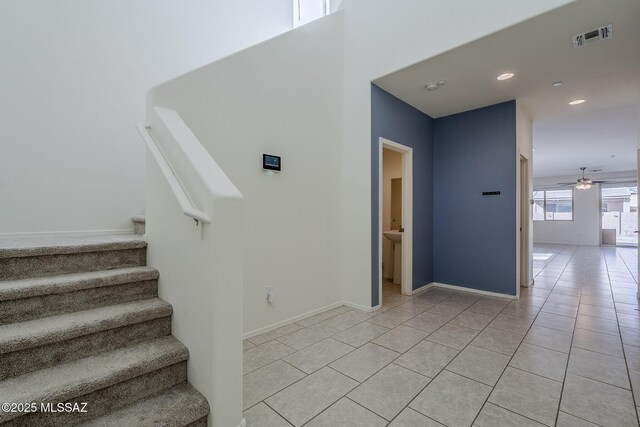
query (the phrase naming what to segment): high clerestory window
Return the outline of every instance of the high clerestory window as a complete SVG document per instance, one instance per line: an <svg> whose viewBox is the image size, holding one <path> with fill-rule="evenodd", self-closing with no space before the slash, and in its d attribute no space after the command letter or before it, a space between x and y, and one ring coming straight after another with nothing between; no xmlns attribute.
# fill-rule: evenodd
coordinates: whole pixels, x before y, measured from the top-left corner
<svg viewBox="0 0 640 427"><path fill-rule="evenodd" d="M319 18L325 16L330 13L330 0L293 0L293 24L294 28L305 24Z"/></svg>
<svg viewBox="0 0 640 427"><path fill-rule="evenodd" d="M573 188L570 189L563 189L545 190L533 191L533 198L534 202L533 211L533 221L573 221Z"/></svg>

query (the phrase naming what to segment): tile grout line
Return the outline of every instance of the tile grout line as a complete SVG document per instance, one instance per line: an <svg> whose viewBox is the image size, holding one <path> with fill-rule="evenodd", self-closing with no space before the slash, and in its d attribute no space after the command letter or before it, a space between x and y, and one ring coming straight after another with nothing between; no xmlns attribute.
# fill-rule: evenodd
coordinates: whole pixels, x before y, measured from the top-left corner
<svg viewBox="0 0 640 427"><path fill-rule="evenodd" d="M378 416L387 422L387 426L391 421L389 421L381 415L369 408L365 406L360 404L347 396L350 393L382 370L394 363L394 362L406 352L402 353L396 351L372 342L379 337L400 326L404 324L402 323L393 328L389 328L388 327L389 331L388 331L375 337L358 347L346 354L337 359L338 360L344 357L358 349L365 346L365 345L370 343L395 352L400 354L387 364L386 364L380 369L375 372L364 380L360 381L330 366L331 363L335 362L335 360L328 364L323 366L321 369L325 367L331 369L337 373L345 376L350 379L357 382L359 384L345 394L339 397L335 402L331 403L328 407L321 411L304 424L305 425L326 411L334 405L341 399L345 398L360 406L366 410ZM400 306L416 298L416 297L412 298L397 306L390 309L391 310ZM367 320L359 323L351 327L354 327L360 324L369 321ZM299 380L300 381L305 378L312 374L308 374ZM420 341L410 348L408 351L422 341L421 339ZM418 313L415 317L425 312L425 311ZM430 378L421 374L419 374L426 378ZM278 393L283 390L280 390L273 394ZM411 320L413 317L407 320ZM314 373L318 371L318 368ZM375 324L378 326L383 326L379 325ZM415 327L411 329L416 329ZM288 385L285 389L289 387ZM379 313L381 314L385 312ZM372 318L374 317L376 316L372 316ZM339 333L344 331L340 331ZM292 385L296 383L290 384ZM401 365L396 365L399 366Z"/></svg>
<svg viewBox="0 0 640 427"><path fill-rule="evenodd" d="M463 375L458 374L447 369L447 368L453 361L459 355L470 346L472 346L472 342L485 330L490 327L490 325L500 314L504 314L505 316L520 317L528 319L532 319L530 324L519 343L516 349L509 359L509 361L498 378L495 385L491 387L491 391L488 397L483 404L482 409L487 403L491 393L504 374L507 368L513 359L513 358L524 342L525 337L530 331L539 315L544 307L549 301L550 296L552 296L553 292L557 287L557 283L560 279L570 263L575 257L575 253L577 252L577 248L574 248L568 261L566 261L564 267L562 271L547 295L544 300L544 302L533 318L526 316L512 316L511 314L503 313L503 312L509 304L507 304L500 309L500 311L493 315L491 320L479 331L477 331L476 335L460 350L456 348L428 340L429 337L447 325L460 326L458 325L451 324L451 321L461 314L468 310L477 302L483 299L481 296L478 300L471 304L466 306L462 311L452 318L451 318L443 325L442 325L435 330L429 333L415 344L405 351L399 352L399 356L398 356L388 363L384 365L381 369L379 369L366 379L361 382L353 378L352 379L358 383L355 387L345 394L341 396L334 402L326 408L317 414L312 418L304 424L309 422L324 412L331 407L337 402L343 398L346 398L351 401L357 404L368 411L377 415L386 420L386 419L367 407L356 402L347 396L349 393L355 389L385 368L392 364L395 364L416 374L428 378L423 374L404 367L395 363L400 357L410 351L416 346L425 340L431 343L437 344L449 348L456 350L458 352L454 358L450 361L438 372L434 378L441 374L445 370L453 374L458 375L462 377L486 386L488 385ZM388 331L381 334L372 338L363 344L357 347L345 354L336 360L346 356L351 353L369 343L379 345L384 348L389 348L382 345L373 343L374 340L394 329L400 326L406 326L418 330L422 332L426 332L426 331L406 325L405 323L418 316L426 313L433 308L451 299L456 295L465 294L466 292L462 291L458 291L453 293L447 297L443 300L424 310L417 313L408 319L401 323L390 328L387 327ZM403 305L409 303L419 297L423 295L428 294L428 290L423 292L413 295L407 300L380 313L376 316L372 316L365 320L349 327L346 330L350 329L359 325L366 322L372 323L378 326L383 326L371 322L372 319L390 310L401 307ZM565 375L562 384L562 388L560 397L560 401L558 403L558 411L556 415L556 421L560 410L560 403L562 396L564 385L568 371L568 362L570 358L573 345L572 346L574 335L577 329L577 316L579 315L577 311L574 320L574 324L569 351L567 355L567 366L565 369ZM291 386L307 377L312 374L325 367L329 368L340 374L344 375L349 378L351 378L347 375L340 372L331 367L329 363L316 370L310 374L305 373L307 372L301 371L306 375L297 381L284 388L285 389ZM414 398L410 400L408 404L403 407L392 419L391 422L403 411L409 407L409 406L422 391L427 388L433 379L430 379L429 383L418 392ZM334 328L330 328L337 330L332 335L299 350L292 348L290 349L294 350L292 354L303 350L313 345L323 341L327 339L332 338L336 335L345 331ZM273 394L257 403L251 407L246 409L247 410L251 409L261 402L271 408L265 401L267 399L275 394L276 394L283 390L278 390ZM316 323L306 326L299 325L303 328L302 329L316 325L321 323L326 320L330 319L345 312L342 313L338 313L335 315ZM621 338L620 327L619 323L617 321L618 314L617 310L615 306L615 301L612 296L612 300L614 300L614 308L616 315L616 322L618 326L619 337ZM610 273L608 267L606 263L606 254L605 257L605 263L607 266L607 274L609 278L609 290L611 296L612 287L610 281ZM578 301L578 312L581 303L582 303L582 299L583 285L580 288L580 293ZM503 409L508 411L519 415L529 419L531 419L527 417L512 411L506 408L503 408L499 405L491 403ZM542 270L548 266L551 262L557 258L558 254L556 254L545 266ZM273 363L278 360L281 360L291 366L295 369L299 370L299 369L280 358L270 363ZM288 347L288 345L281 342L277 339L289 334L285 334L281 336L273 339ZM542 376L529 372L525 370L520 370L530 374L546 378ZM416 411L427 418L432 419L426 415ZM635 407L635 397L634 399L634 406L637 413L637 407ZM629 369L627 364L627 373L629 376ZM476 414L475 420L478 416L481 410ZM336 340L344 344L351 345L338 340ZM274 410L279 416L282 416L278 412ZM290 421L283 417L288 423ZM590 316L587 314L586 316L593 317L597 316ZM351 309L357 312L359 310ZM474 311L469 311L470 313L474 313ZM573 296L569 294L565 296ZM293 331L292 334L298 331ZM496 328L500 331L502 329ZM547 347L537 346L543 348ZM626 362L626 355L625 357L625 364ZM590 332L596 332L595 330ZM624 351L624 345L623 347L623 353ZM397 351L393 349L389 350ZM555 350L554 348L549 350ZM262 367L270 365L268 364ZM519 370L519 368L513 368ZM554 381L556 380L550 379L548 379ZM564 316L567 317L572 317L570 316ZM486 349L484 350L493 351ZM628 271L628 266L626 265ZM565 294L557 293L563 295ZM538 326L541 327L545 326Z"/></svg>
<svg viewBox="0 0 640 427"><path fill-rule="evenodd" d="M576 327L578 314L576 311L576 318L574 324L573 330L571 334L571 341L569 347L569 353L567 353L567 361L565 367L565 371L563 379L561 384L560 396L558 402L558 406L554 423L555 426L557 424L559 415L566 377L568 370L568 366L571 355L571 350ZM545 305L548 298L553 292L558 282L573 259L577 250L577 246L571 253L571 255L567 261L560 275L556 281L551 289L551 291L545 300ZM580 295L578 303L578 310L579 312L580 303L582 296L582 285L580 288ZM555 255L551 261L555 259ZM546 266L542 269L546 268Z"/></svg>
<svg viewBox="0 0 640 427"><path fill-rule="evenodd" d="M494 404L493 402L489 402L491 395L502 378L507 369L518 351L522 345L526 336L530 331L543 308L556 285L559 279L564 272L568 263L568 261L562 270L562 272L559 277L555 280L554 284L549 293L545 298L545 301L536 315L533 319L529 327L520 341L517 347L513 353L496 381L495 385L493 386L491 391L486 398L480 410L476 415L472 423L475 423L478 417L487 403L487 402ZM513 412L521 416L525 416L514 411L510 410L508 411ZM550 261L556 258L554 256ZM536 422L540 421L535 420ZM536 374L530 373L534 375ZM559 407L559 401L558 404Z"/></svg>
<svg viewBox="0 0 640 427"><path fill-rule="evenodd" d="M401 365L397 365L414 373L423 376L427 378L430 378L430 381L411 399L409 401L406 405L402 407L398 413L390 422L391 422L401 413L408 408L413 410L429 419L434 420L430 417L426 415L421 412L409 407L409 406L415 399L418 395L420 395L439 374L446 369L446 366L448 366L448 362L436 375L434 378L429 377L423 374L417 372L411 369L405 367ZM427 339L428 337L429 336L449 323L453 318L443 325L434 331L428 334L425 338L421 340L405 352L403 353L387 365L385 365L385 367L393 363L395 363L396 360L401 357L415 347L421 342ZM454 296L463 292L465 291L457 291L459 292L455 292L451 295L433 306L428 309L405 321L406 322L421 314L425 313L432 308L440 304L441 304ZM480 297L477 301L468 306L460 313L458 315L465 311L474 304L484 298ZM466 347L470 345L470 342L474 340L473 339L461 350L453 349L458 351L458 354L456 356L462 352ZM489 326L487 324L476 336ZM428 289L427 291L421 294L428 294ZM494 314L494 320L495 318L499 314L498 312L495 316ZM398 326L404 325L404 323L402 323ZM435 421L439 423L436 419ZM457 315L453 317L457 317ZM449 362L453 361L453 359ZM380 371L380 370L376 372L376 373ZM372 376L376 374L374 372L374 374ZM472 380L476 382L478 381ZM370 376L368 379L371 378ZM434 343L437 344L439 343ZM441 345L443 344L438 344ZM452 347L447 347L450 348Z"/></svg>
<svg viewBox="0 0 640 427"><path fill-rule="evenodd" d="M455 350L458 350L458 354L448 363L440 370L432 380L446 370L448 372L478 383L486 386L491 387L491 391L485 400L482 406L480 411L475 415L474 422L479 414L486 404L491 393L495 387L502 376L504 372L515 355L515 354L522 344L524 339L531 328L541 310L537 312L535 317L533 318L529 327L523 336L518 346L514 352L511 356L509 361L498 378L494 386L490 386L474 379L465 376L454 372L447 369L447 368L455 359L460 354L466 349L472 345L473 340L482 333L485 329L489 328L491 323L503 312L509 304L507 304L498 312L493 316L492 320L485 325L476 335L475 337L471 339L467 345L466 345L460 350L453 348ZM428 335L424 340L427 340L429 336L448 324L459 315L463 313L469 309L475 302L469 306L464 310L453 318L448 321L445 325L443 325L435 331ZM428 387L431 382L431 380L421 391L417 393L415 397L409 401L409 402L400 412L404 410L409 407L409 406L421 392ZM530 418L516 412L503 408L508 411L524 417L530 419ZM542 377L543 378L547 378L527 371L523 371L530 374ZM424 414L421 412L416 410L419 414L426 416L430 419L433 419ZM417 374L424 375L414 371L408 368L405 368ZM545 304L549 295L551 295L550 291L549 294L545 299ZM434 343L441 345L448 347L448 348L452 348L442 344ZM494 350L483 349L488 351L492 351ZM452 298L455 294L450 297L446 299ZM515 368L513 368L521 371L521 369ZM507 332L514 333L513 331L509 331ZM519 316L511 316L514 317L521 317ZM504 353L494 352L500 354ZM477 301L479 301L483 298L481 298ZM472 310L471 313L475 313ZM479 314L484 314L483 312ZM501 329L493 328L499 330ZM500 405L495 405L501 407ZM442 302L447 301L443 300ZM410 408L414 410L416 409ZM495 403L490 402L493 404ZM566 264L565 267L566 269ZM563 270L564 272L564 267ZM453 325L456 326L458 325ZM482 347L477 347L480 348Z"/></svg>
<svg viewBox="0 0 640 427"><path fill-rule="evenodd" d="M277 361L281 361L291 366L299 371L304 373L306 375L305 376L285 387L284 388L277 391L267 397L249 408L245 409L246 410L250 409L254 407L260 403L263 403L273 410L279 415L286 421L291 424L287 418L282 414L281 414L269 405L266 401L267 399L299 382L306 378L312 374L325 367L329 368L330 369L339 374L343 375L348 378L358 383L359 384L342 396L334 402L329 405L328 407L321 411L313 417L312 418L312 419L318 416L322 413L324 412L332 406L338 401L343 398L347 398L347 394L349 393L369 379L374 375L391 364L395 362L403 353L400 353L400 355L391 361L379 370L374 373L366 379L365 380L361 382L354 378L350 377L350 376L339 371L330 366L329 365L334 362L331 362L328 364L309 374L297 368L281 358L274 361L269 364L265 365L266 366L276 362ZM353 352L369 343L371 343L375 345L378 345L372 342L372 341L376 339L380 336L385 334L382 334L376 337L375 337L358 347L355 347L353 350L337 359L335 360L337 360ZM290 354L294 354L294 353L305 349L317 343L314 343L300 350L297 350ZM416 298L419 295L415 295L417 296L410 299L399 305L399 306ZM357 324L351 327L354 327L360 324L368 321L369 320L364 320L364 321ZM334 334L329 337L325 338L326 339L333 337L333 336L337 334ZM416 316L422 314L424 311L423 312L416 314ZM307 326L303 326L302 329L307 328ZM275 339L271 341L276 341L279 339L275 338ZM368 409L366 409L373 413L376 413ZM305 424L311 421L312 420L308 420ZM342 331L338 331L337 333L344 332ZM282 344L288 347L290 347L283 343ZM388 329L392 331L393 328ZM295 331L291 333L294 333L298 331ZM451 298L449 297L444 300ZM315 325L316 324L312 324L311 326ZM317 341L320 342L325 340L320 340L322 341ZM372 316L371 318L372 318L376 316ZM386 347L381 346L381 347L386 348ZM452 295L451 296L455 295L455 293ZM379 325L377 326L381 326L383 325ZM410 320L409 318L407 321ZM399 326L403 324L398 325ZM354 310L356 309L351 309ZM327 320L329 319L324 319ZM334 329L336 328L331 328ZM389 331L385 332L386 333ZM289 334L284 334L287 335ZM286 357L289 355L285 356ZM257 368L260 369L262 368ZM253 372L255 371L250 371Z"/></svg>
<svg viewBox="0 0 640 427"><path fill-rule="evenodd" d="M485 386L490 387L483 383L474 379L469 378L446 369L449 365L451 363L468 347L472 345L473 340L478 336L486 329L488 328L490 324L498 315L502 313L502 311L510 304L506 304L502 309L493 316L492 320L485 325L463 348L459 350L454 348L453 349L458 351L458 354L447 363L426 386L422 388L399 412L400 413L409 407L410 404L426 389L436 377L446 370L454 375L458 375L462 377L478 383ZM477 302L483 299L482 297L470 305L457 315L439 328L434 331L422 340L420 342L427 339L429 336L448 324L459 315L463 313L469 309L473 305ZM410 408L411 409L430 419L434 419L416 409ZM442 301L441 303L452 297L457 294L465 291L461 291ZM481 411L480 410L474 419L474 423L477 417ZM434 343L450 348L453 348L438 343ZM415 373L420 374L408 368L405 368ZM485 398L485 402L481 408L487 403ZM434 421L439 423L439 421L435 420ZM472 310L471 313L475 313ZM524 335L521 341L524 339ZM490 349L486 351L491 351ZM493 392L493 387L491 387Z"/></svg>
<svg viewBox="0 0 640 427"><path fill-rule="evenodd" d="M568 373L568 367L571 359L571 355L573 346L573 342L577 325L577 317L580 309L580 305L582 298L583 286L581 285L580 289L580 293L578 301L578 310L576 313L576 318L574 324L573 330L571 334L571 340L569 346L569 352L567 356L567 361L565 367L565 371L562 382L560 393L560 397L558 401L558 406L555 419L555 424L557 424L559 416L561 409L561 404L563 397L566 380ZM572 254L563 271L564 272L574 258L577 248ZM606 260L605 263L606 266Z"/></svg>
<svg viewBox="0 0 640 427"><path fill-rule="evenodd" d="M361 382L341 372L336 370L330 366L329 366L331 362L328 364L309 374L297 368L281 358L280 358L262 367L270 366L269 365L277 361L281 361L287 364L297 370L305 374L305 375L298 380L279 390L270 395L258 402L254 405L244 410L250 409L261 403L263 403L273 410L284 419L289 423L289 420L269 405L266 401L267 399L301 381L306 378L312 374L325 367L326 367L358 383L358 386L354 387L352 390L356 388L364 382ZM337 360L353 352L367 344L379 337L375 337L358 347L356 347L352 350L339 358L335 360ZM279 337L274 339L270 341L277 341L282 344L294 350L291 354L301 351L317 343L312 344L300 350L297 350L292 347L290 347L286 344L285 344L278 340ZM339 400L346 396L347 393L341 397L319 413L315 415L312 419L319 415L335 404ZM306 328L310 326L313 326L325 320L335 317L336 316L332 316L328 318L316 323L306 326L298 325L303 327L297 330L290 333L294 333L298 331ZM366 322L376 316L371 316L370 318L351 327L354 327L362 323ZM330 338L339 333L344 331L337 331L337 332L333 334L329 337L325 338L326 339ZM397 356L394 360L385 365L382 369L395 361L397 358ZM368 377L365 381L371 378L375 373ZM415 298L412 298L406 301L407 303ZM290 334L285 334L281 336L289 335ZM353 309L351 309L357 311L359 310ZM263 367L255 369L261 369ZM330 329L335 329L334 327ZM323 340L317 342L325 341ZM295 321L294 323L298 324ZM256 370L252 370L254 371L250 371L253 372ZM405 303L399 304L401 305ZM342 341L336 340L340 342ZM376 373L380 371L378 370ZM338 314L344 314L340 313ZM418 315L421 313L417 314ZM382 325L377 325L380 326ZM345 344L347 343L342 343ZM289 355L285 356L286 357Z"/></svg>
<svg viewBox="0 0 640 427"><path fill-rule="evenodd" d="M637 402L635 396L635 392L631 378L629 366L627 360L626 352L624 343L618 320L618 316L617 307L615 302L615 298L611 284L611 279L609 275L609 286L611 290L612 294L612 299L614 303L614 311L616 314L616 322L618 329L619 336L622 349L623 357L627 371L627 377L629 381L630 390L634 408L636 413L636 420L640 423L640 415L638 412L638 406L639 402ZM617 257L619 256L622 261L629 272L633 276L633 275L628 266L624 260L621 256L617 254L617 247L615 251ZM608 265L607 260L605 255L605 264L607 267L607 272L609 273Z"/></svg>

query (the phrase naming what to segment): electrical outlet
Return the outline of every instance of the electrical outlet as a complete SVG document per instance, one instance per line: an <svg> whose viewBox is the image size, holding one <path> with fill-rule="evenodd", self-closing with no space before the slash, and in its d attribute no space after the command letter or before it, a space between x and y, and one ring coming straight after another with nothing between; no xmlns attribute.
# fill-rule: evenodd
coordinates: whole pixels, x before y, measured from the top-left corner
<svg viewBox="0 0 640 427"><path fill-rule="evenodd" d="M267 300L269 303L273 303L274 301L274 291L273 287L268 287L266 290L266 296Z"/></svg>

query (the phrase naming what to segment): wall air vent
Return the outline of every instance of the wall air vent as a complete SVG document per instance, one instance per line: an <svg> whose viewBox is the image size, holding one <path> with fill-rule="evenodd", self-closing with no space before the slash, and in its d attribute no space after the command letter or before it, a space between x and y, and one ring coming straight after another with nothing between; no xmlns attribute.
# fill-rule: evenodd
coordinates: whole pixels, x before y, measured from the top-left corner
<svg viewBox="0 0 640 427"><path fill-rule="evenodd" d="M579 48L596 42L601 40L605 40L611 38L613 33L612 24L602 26L586 32L572 36L572 40L574 48Z"/></svg>

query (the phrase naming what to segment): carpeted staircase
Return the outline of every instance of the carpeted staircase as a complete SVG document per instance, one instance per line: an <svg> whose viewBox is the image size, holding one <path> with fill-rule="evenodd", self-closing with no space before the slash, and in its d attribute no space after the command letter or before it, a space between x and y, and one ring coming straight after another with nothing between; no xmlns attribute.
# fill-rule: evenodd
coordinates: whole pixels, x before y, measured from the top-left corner
<svg viewBox="0 0 640 427"><path fill-rule="evenodd" d="M146 245L141 235L43 239L0 239L0 403L29 404L28 408L13 406L0 408L0 424L8 426L67 426L80 424L94 426L206 426L209 406L205 398L186 381L188 349L171 334L171 305L157 297L158 271L146 266ZM56 403L72 403L60 411Z"/></svg>

